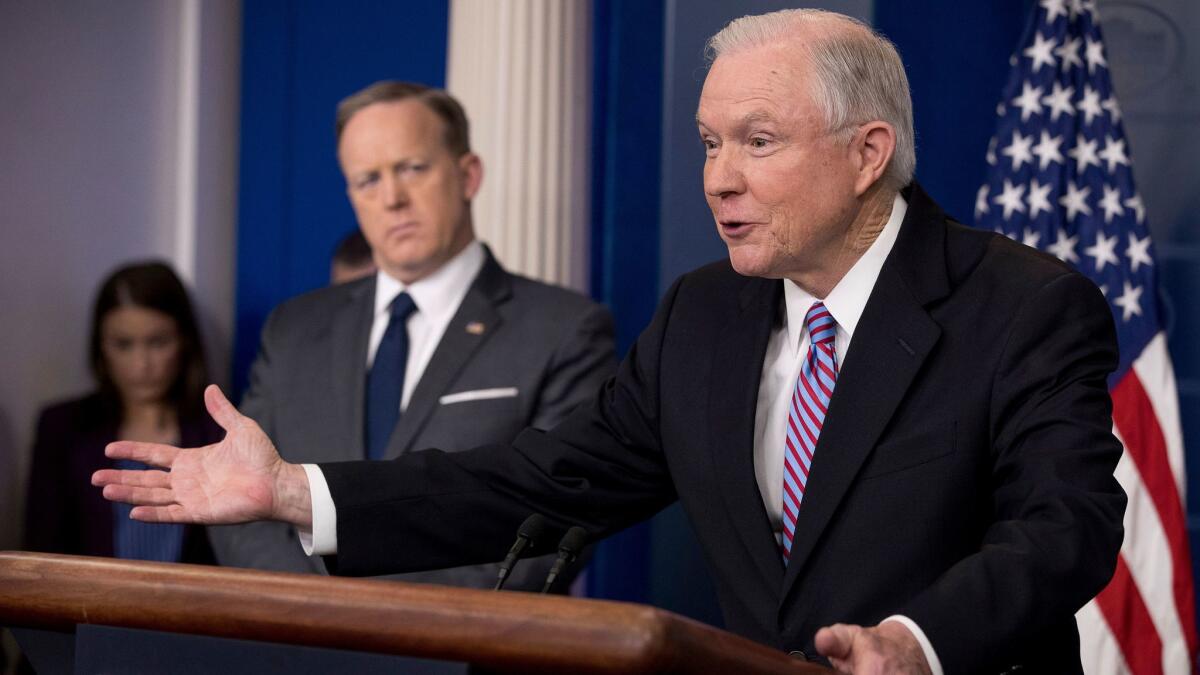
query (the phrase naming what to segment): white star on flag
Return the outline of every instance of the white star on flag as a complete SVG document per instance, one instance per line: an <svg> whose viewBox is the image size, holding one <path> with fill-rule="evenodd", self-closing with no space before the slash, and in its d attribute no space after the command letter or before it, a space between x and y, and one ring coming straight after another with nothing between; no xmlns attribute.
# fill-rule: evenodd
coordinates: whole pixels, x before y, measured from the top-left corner
<svg viewBox="0 0 1200 675"><path fill-rule="evenodd" d="M1040 99L1043 93L1041 87L1033 87L1029 82L1025 82L1022 91L1021 95L1012 100L1012 104L1021 109L1021 117L1022 121L1027 121L1030 116L1035 113L1040 114L1042 110Z"/></svg>
<svg viewBox="0 0 1200 675"><path fill-rule="evenodd" d="M1023 51L1024 55L1032 59L1031 71L1035 73L1044 65L1049 66L1052 70L1055 66L1055 60L1052 54L1052 51L1057 42L1051 38L1044 38L1039 32L1035 36L1035 43Z"/></svg>
<svg viewBox="0 0 1200 675"><path fill-rule="evenodd" d="M977 218L989 212L988 200L989 186L985 184L978 189L975 201L975 214Z"/></svg>
<svg viewBox="0 0 1200 675"><path fill-rule="evenodd" d="M1023 136L1016 130L1014 130L1011 144L1001 150L1001 154L1011 158L1013 172L1017 171L1023 163L1028 162L1032 163L1033 155L1031 151L1031 145L1033 140L1033 136Z"/></svg>
<svg viewBox="0 0 1200 675"><path fill-rule="evenodd" d="M1135 214L1136 221L1139 225L1143 223L1145 216L1145 207L1140 194L1135 194L1124 202L1126 206L1133 210Z"/></svg>
<svg viewBox="0 0 1200 675"><path fill-rule="evenodd" d="M1029 215L1030 220L1036 218L1040 212L1050 213L1053 208L1049 200L1049 193L1052 187L1050 184L1041 185L1035 177L1030 183L1028 195Z"/></svg>
<svg viewBox="0 0 1200 675"><path fill-rule="evenodd" d="M1065 5L1065 0L1041 0L1040 4L1047 11L1047 22L1052 24L1057 16L1068 17L1068 11Z"/></svg>
<svg viewBox="0 0 1200 675"><path fill-rule="evenodd" d="M1114 301L1114 304L1123 309L1123 320L1127 322L1133 316L1142 314L1140 303L1140 298L1143 290L1141 286L1134 286L1128 281L1124 281L1124 293Z"/></svg>
<svg viewBox="0 0 1200 675"><path fill-rule="evenodd" d="M1132 231L1129 235L1129 244L1125 252L1126 257L1130 260L1132 271L1136 273L1141 265L1153 266L1153 261L1149 253L1149 248L1152 238L1148 235L1144 238L1139 239Z"/></svg>
<svg viewBox="0 0 1200 675"><path fill-rule="evenodd" d="M1075 109L1071 101L1074 95L1074 88L1069 86L1065 87L1059 82L1055 81L1052 86L1052 92L1042 99L1042 103L1046 105L1050 108L1049 112L1051 121L1057 121L1060 114L1069 115L1074 115Z"/></svg>
<svg viewBox="0 0 1200 675"><path fill-rule="evenodd" d="M1115 252L1115 248L1118 242L1116 235L1107 238L1103 232L1098 231L1096 242L1093 246L1089 247L1084 250L1085 254L1095 259L1095 268L1097 272L1101 272L1106 264L1119 265L1119 260Z"/></svg>
<svg viewBox="0 0 1200 675"><path fill-rule="evenodd" d="M1124 209L1121 203L1121 197L1119 188L1113 187L1106 184L1103 187L1104 194L1099 203L1104 212L1104 219L1106 224L1111 223L1113 216L1119 216L1124 214Z"/></svg>
<svg viewBox="0 0 1200 675"><path fill-rule="evenodd" d="M1065 229L1059 228L1057 232L1057 240L1046 248L1046 250L1065 262L1074 263L1079 262L1079 258L1075 250L1079 237L1077 236L1069 236Z"/></svg>
<svg viewBox="0 0 1200 675"><path fill-rule="evenodd" d="M1023 244L1032 248L1037 248L1040 237L1040 233L1029 228L1025 228L1022 239Z"/></svg>
<svg viewBox="0 0 1200 675"><path fill-rule="evenodd" d="M1055 53L1061 60L1061 67L1063 71L1069 71L1072 66L1082 66L1083 63L1079 55L1079 50L1082 43L1082 39L1075 37L1066 39L1061 46L1055 49Z"/></svg>
<svg viewBox="0 0 1200 675"><path fill-rule="evenodd" d="M1117 99L1112 95L1111 95L1101 103L1102 108L1109 113L1111 124L1116 125L1121 119L1121 111Z"/></svg>
<svg viewBox="0 0 1200 675"><path fill-rule="evenodd" d="M1089 74L1093 72L1095 67L1106 67L1107 63L1103 53L1104 48L1101 42L1088 39L1086 42L1086 57Z"/></svg>
<svg viewBox="0 0 1200 675"><path fill-rule="evenodd" d="M1038 144L1032 148L1033 154L1037 156L1039 160L1039 169L1044 171L1052 161L1061 164L1064 162L1064 158L1060 151L1060 147L1063 141L1061 136L1050 137L1050 133L1043 129L1041 132L1041 136Z"/></svg>
<svg viewBox="0 0 1200 675"><path fill-rule="evenodd" d="M1067 154L1076 162L1076 171L1077 175L1081 175L1085 173L1089 165L1093 165L1097 167L1101 166L1096 153L1097 145L1097 140L1089 140L1082 134L1077 135L1076 144Z"/></svg>
<svg viewBox="0 0 1200 675"><path fill-rule="evenodd" d="M1093 89L1089 85L1084 85L1084 93L1077 106L1078 110L1084 113L1085 125L1091 125L1094 118L1103 115L1103 110L1100 103L1099 92Z"/></svg>
<svg viewBox="0 0 1200 675"><path fill-rule="evenodd" d="M1023 194L1026 186L1022 184L1014 185L1007 179L1004 182L1003 194L997 195L992 202L1003 207L1004 218L1008 220L1013 212L1024 212Z"/></svg>
<svg viewBox="0 0 1200 675"><path fill-rule="evenodd" d="M1129 166L1129 161L1126 152L1124 139L1116 139L1109 135L1106 139L1106 147L1098 153L1098 157L1106 161L1108 166L1108 173L1114 173L1117 165L1122 165Z"/></svg>
<svg viewBox="0 0 1200 675"><path fill-rule="evenodd" d="M1067 193L1060 198L1059 203L1067 209L1067 219L1072 222L1080 212L1085 215L1091 215L1091 209L1087 202L1087 198L1090 192L1090 187L1079 188L1077 185L1071 182L1066 182Z"/></svg>

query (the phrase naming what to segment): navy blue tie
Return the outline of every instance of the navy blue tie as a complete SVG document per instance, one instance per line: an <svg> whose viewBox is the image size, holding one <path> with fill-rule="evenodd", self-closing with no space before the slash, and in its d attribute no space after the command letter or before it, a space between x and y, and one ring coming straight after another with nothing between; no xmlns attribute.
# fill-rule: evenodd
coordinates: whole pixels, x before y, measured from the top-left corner
<svg viewBox="0 0 1200 675"><path fill-rule="evenodd" d="M367 377L365 428L365 439L368 459L382 459L393 431L399 419L409 347L406 320L417 308L411 297L406 293L401 293L391 303L391 316L386 330L376 352L373 364Z"/></svg>

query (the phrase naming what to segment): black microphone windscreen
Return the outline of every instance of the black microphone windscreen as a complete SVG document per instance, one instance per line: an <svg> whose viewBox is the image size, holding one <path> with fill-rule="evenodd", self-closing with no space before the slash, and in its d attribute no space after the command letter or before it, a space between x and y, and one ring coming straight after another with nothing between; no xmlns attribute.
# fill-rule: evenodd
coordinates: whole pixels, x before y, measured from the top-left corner
<svg viewBox="0 0 1200 675"><path fill-rule="evenodd" d="M586 530L579 526L572 526L564 536L560 542L559 547L559 551L570 552L573 556L577 555L587 543L588 534Z"/></svg>
<svg viewBox="0 0 1200 675"><path fill-rule="evenodd" d="M546 529L546 522L544 517L540 514L534 513L525 519L518 529L518 536L529 539L532 544L541 539Z"/></svg>

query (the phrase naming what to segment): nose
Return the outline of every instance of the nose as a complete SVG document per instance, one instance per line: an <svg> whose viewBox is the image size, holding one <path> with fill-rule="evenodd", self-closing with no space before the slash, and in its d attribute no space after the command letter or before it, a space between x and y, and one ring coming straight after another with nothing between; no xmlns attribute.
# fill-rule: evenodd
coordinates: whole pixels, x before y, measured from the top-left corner
<svg viewBox="0 0 1200 675"><path fill-rule="evenodd" d="M153 360L152 349L146 345L138 345L135 349L133 355L133 362L135 366L137 374L142 377L148 376L153 371Z"/></svg>
<svg viewBox="0 0 1200 675"><path fill-rule="evenodd" d="M707 195L714 198L719 198L741 193L745 190L744 176L742 172L734 150L731 148L719 150L714 156L707 157L704 168L704 188Z"/></svg>
<svg viewBox="0 0 1200 675"><path fill-rule="evenodd" d="M407 189L400 177L393 173L388 173L383 180L384 198L385 206L390 209L394 209L402 207L408 203L408 198Z"/></svg>

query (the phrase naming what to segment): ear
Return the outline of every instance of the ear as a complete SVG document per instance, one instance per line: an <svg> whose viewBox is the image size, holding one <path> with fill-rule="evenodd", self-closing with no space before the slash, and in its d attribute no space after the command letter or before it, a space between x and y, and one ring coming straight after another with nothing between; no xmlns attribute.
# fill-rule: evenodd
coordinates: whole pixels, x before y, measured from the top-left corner
<svg viewBox="0 0 1200 675"><path fill-rule="evenodd" d="M468 152L458 159L458 167L463 179L463 196L466 201L470 201L478 192L481 186L483 177L483 168L481 160L478 156L473 153Z"/></svg>
<svg viewBox="0 0 1200 675"><path fill-rule="evenodd" d="M856 133L851 143L857 174L855 184L856 195L860 196L869 190L885 173L895 152L896 140L895 131L891 125L882 121L873 121L862 125Z"/></svg>

